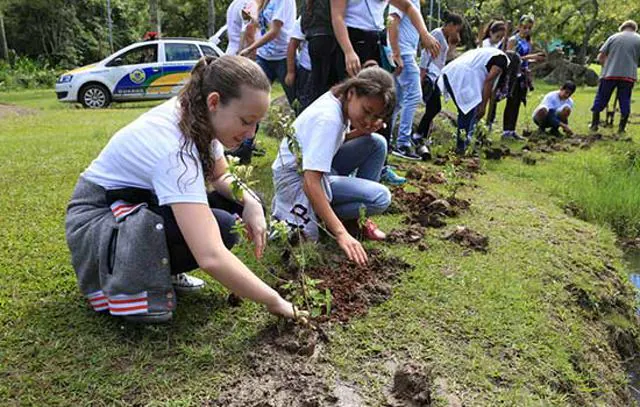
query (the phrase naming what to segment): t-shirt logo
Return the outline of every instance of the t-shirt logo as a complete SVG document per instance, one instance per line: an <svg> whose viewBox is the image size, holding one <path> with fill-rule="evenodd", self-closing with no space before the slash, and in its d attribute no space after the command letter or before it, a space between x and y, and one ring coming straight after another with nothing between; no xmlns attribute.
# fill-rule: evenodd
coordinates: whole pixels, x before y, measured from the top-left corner
<svg viewBox="0 0 640 407"><path fill-rule="evenodd" d="M131 81L135 84L141 84L145 81L146 77L146 76L143 70L137 69L132 72L131 72L129 76Z"/></svg>

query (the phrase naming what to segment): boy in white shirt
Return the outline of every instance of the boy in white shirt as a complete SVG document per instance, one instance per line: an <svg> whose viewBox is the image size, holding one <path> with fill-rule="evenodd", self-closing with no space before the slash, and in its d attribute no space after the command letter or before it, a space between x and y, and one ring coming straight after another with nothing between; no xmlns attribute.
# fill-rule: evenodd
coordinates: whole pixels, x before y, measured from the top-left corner
<svg viewBox="0 0 640 407"><path fill-rule="evenodd" d="M533 122L538 125L541 132L545 132L547 128L552 128L552 135L559 135L558 129L561 127L566 135L571 136L573 132L568 125L568 119L574 106L574 101L570 98L576 89L576 85L572 81L566 81L563 85L560 90L551 92L546 95L540 104L535 110L533 114Z"/></svg>

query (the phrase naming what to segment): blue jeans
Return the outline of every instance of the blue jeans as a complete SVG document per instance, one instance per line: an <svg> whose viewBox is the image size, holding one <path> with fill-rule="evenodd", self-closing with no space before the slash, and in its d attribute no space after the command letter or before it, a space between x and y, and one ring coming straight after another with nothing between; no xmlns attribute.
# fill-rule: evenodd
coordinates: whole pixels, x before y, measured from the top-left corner
<svg viewBox="0 0 640 407"><path fill-rule="evenodd" d="M392 128L395 128L398 114L400 114L400 120L396 145L399 147L407 147L411 145L411 138L413 131L413 119L422 99L422 89L420 81L420 71L413 55L402 55L403 64L404 66L400 75L394 77L396 86L397 103L393 113L393 121Z"/></svg>
<svg viewBox="0 0 640 407"><path fill-rule="evenodd" d="M620 107L620 112L622 116L630 116L631 98L634 83L620 80L601 79L598 88L596 96L591 111L595 113L600 113L608 104L614 90L616 87L618 90L618 99Z"/></svg>
<svg viewBox="0 0 640 407"><path fill-rule="evenodd" d="M447 90L458 110L457 127L457 134L456 153L463 153L467 148L471 142L476 122L477 122L476 113L478 106L476 106L467 113L465 114L461 111L456 101L455 96L448 79L444 74L443 79ZM465 132L466 136L462 133Z"/></svg>
<svg viewBox="0 0 640 407"><path fill-rule="evenodd" d="M534 116L534 122L540 129L544 131L548 128L552 128L552 131L558 131L561 122L567 122L559 116L559 112L554 109L549 109L543 119L539 120Z"/></svg>
<svg viewBox="0 0 640 407"><path fill-rule="evenodd" d="M361 205L365 207L367 215L372 215L384 212L391 203L391 194L388 188L378 182L380 177L387 153L387 144L384 137L375 133L370 135L362 136L344 143L334 157L332 164L333 169L329 178L329 182L333 198L331 202L331 206L338 217L343 220L358 219ZM348 176L355 172L356 176Z"/></svg>
<svg viewBox="0 0 640 407"><path fill-rule="evenodd" d="M295 90L285 85L285 79L287 72L287 58L279 60L267 60L259 56L256 57L256 62L261 68L271 83L273 83L276 79L281 84L285 92L289 105L295 100Z"/></svg>

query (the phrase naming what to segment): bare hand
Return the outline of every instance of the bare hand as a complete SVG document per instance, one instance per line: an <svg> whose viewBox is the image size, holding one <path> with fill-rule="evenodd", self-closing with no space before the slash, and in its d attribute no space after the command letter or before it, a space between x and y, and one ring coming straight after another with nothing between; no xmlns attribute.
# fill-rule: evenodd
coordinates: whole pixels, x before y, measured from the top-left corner
<svg viewBox="0 0 640 407"><path fill-rule="evenodd" d="M285 77L285 83L288 87L292 87L294 85L295 81L295 73L291 72L289 73L287 73Z"/></svg>
<svg viewBox="0 0 640 407"><path fill-rule="evenodd" d="M255 244L255 254L258 259L262 258L267 239L266 240L267 228L263 209L261 205L255 201L249 199L245 204L242 216L244 222L246 226L249 238Z"/></svg>
<svg viewBox="0 0 640 407"><path fill-rule="evenodd" d="M404 66L403 61L401 56L396 54L393 54L392 58L396 66L396 68L394 72L395 75L400 75L402 72Z"/></svg>
<svg viewBox="0 0 640 407"><path fill-rule="evenodd" d="M248 47L242 50L237 54L240 56L249 57L251 54L253 50L252 51L251 47Z"/></svg>
<svg viewBox="0 0 640 407"><path fill-rule="evenodd" d="M337 242L340 247L345 253L350 260L355 262L359 265L366 265L368 261L368 258L366 253L360 242L353 238L350 234L345 232L336 238Z"/></svg>
<svg viewBox="0 0 640 407"><path fill-rule="evenodd" d="M309 313L306 311L299 310L291 303L280 297L278 301L273 304L267 305L267 309L270 313L299 321L306 325L307 319L309 317Z"/></svg>
<svg viewBox="0 0 640 407"><path fill-rule="evenodd" d="M345 65L349 76L354 76L358 74L361 69L361 64L358 55L354 52L345 55Z"/></svg>
<svg viewBox="0 0 640 407"><path fill-rule="evenodd" d="M429 33L425 33L425 35L421 37L421 41L424 48L430 53L433 58L436 58L440 53L440 45L438 41Z"/></svg>

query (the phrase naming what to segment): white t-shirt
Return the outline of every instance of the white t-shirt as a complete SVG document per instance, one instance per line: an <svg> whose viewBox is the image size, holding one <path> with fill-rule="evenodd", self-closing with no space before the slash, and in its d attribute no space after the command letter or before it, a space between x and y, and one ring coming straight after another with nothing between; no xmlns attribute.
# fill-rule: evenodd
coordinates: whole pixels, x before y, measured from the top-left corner
<svg viewBox="0 0 640 407"><path fill-rule="evenodd" d="M384 17L384 12L389 2L388 0L347 0L347 4L345 9L344 20L347 27L359 29L367 31L379 31L383 30L385 26Z"/></svg>
<svg viewBox="0 0 640 407"><path fill-rule="evenodd" d="M488 37L482 41L482 47L487 47L496 48L500 49L502 46L502 40L495 44L492 44L490 38Z"/></svg>
<svg viewBox="0 0 640 407"><path fill-rule="evenodd" d="M174 97L144 114L117 132L111 139L98 156L81 175L87 180L101 186L107 190L132 187L150 190L157 196L161 206L176 203L207 203L207 195L202 168L195 146L191 149L196 159L195 163L189 156L183 156L184 162L181 158L180 150L183 137L178 125L180 116L178 100ZM213 157L217 160L224 155L223 146L215 139L212 143Z"/></svg>
<svg viewBox="0 0 640 407"><path fill-rule="evenodd" d="M287 51L290 35L296 20L296 5L295 0L270 0L266 7L260 13L258 18L260 29L260 34L263 36L268 32L271 25L274 21L281 21L283 25L277 37L272 40L258 49L257 55L266 60L277 60L286 59L287 55Z"/></svg>
<svg viewBox="0 0 640 407"><path fill-rule="evenodd" d="M344 141L346 131L348 126L343 117L342 104L329 90L303 111L293 124L296 132L295 136L302 151L302 170L312 170L327 173L331 172L333 158ZM272 166L273 171L285 168L297 168L296 158L288 146L288 140L284 139L281 143L277 157Z"/></svg>
<svg viewBox="0 0 640 407"><path fill-rule="evenodd" d="M574 105L574 102L571 97L565 100L561 100L559 95L561 91L552 91L545 95L542 101L536 108L533 114L533 118L541 108L545 108L548 110L554 109L557 113L566 108L573 109Z"/></svg>
<svg viewBox="0 0 640 407"><path fill-rule="evenodd" d="M308 50L308 43L304 34L301 29L301 25L300 18L298 18L291 33L291 38L293 38L301 41L298 56L298 62L301 67L311 72L311 62Z"/></svg>
<svg viewBox="0 0 640 407"><path fill-rule="evenodd" d="M250 15L254 13L255 3L253 0L234 0L229 7L226 14L227 22L227 27L228 45L226 50L226 54L235 55L240 51L240 45L241 37L251 20L244 20L242 13L243 9L247 9Z"/></svg>
<svg viewBox="0 0 640 407"><path fill-rule="evenodd" d="M441 28L437 28L431 31L431 35L437 40L440 45L440 52L437 58L433 59L430 53L423 48L422 50L420 62L420 68L427 70L427 76L435 83L445 65L449 46Z"/></svg>
<svg viewBox="0 0 640 407"><path fill-rule="evenodd" d="M399 30L399 45L401 56L408 55L415 56L417 52L417 48L420 40L418 32L407 15L396 7L391 5L389 8L389 17L393 14L397 15L400 19ZM410 0L412 6L420 12L420 0Z"/></svg>

